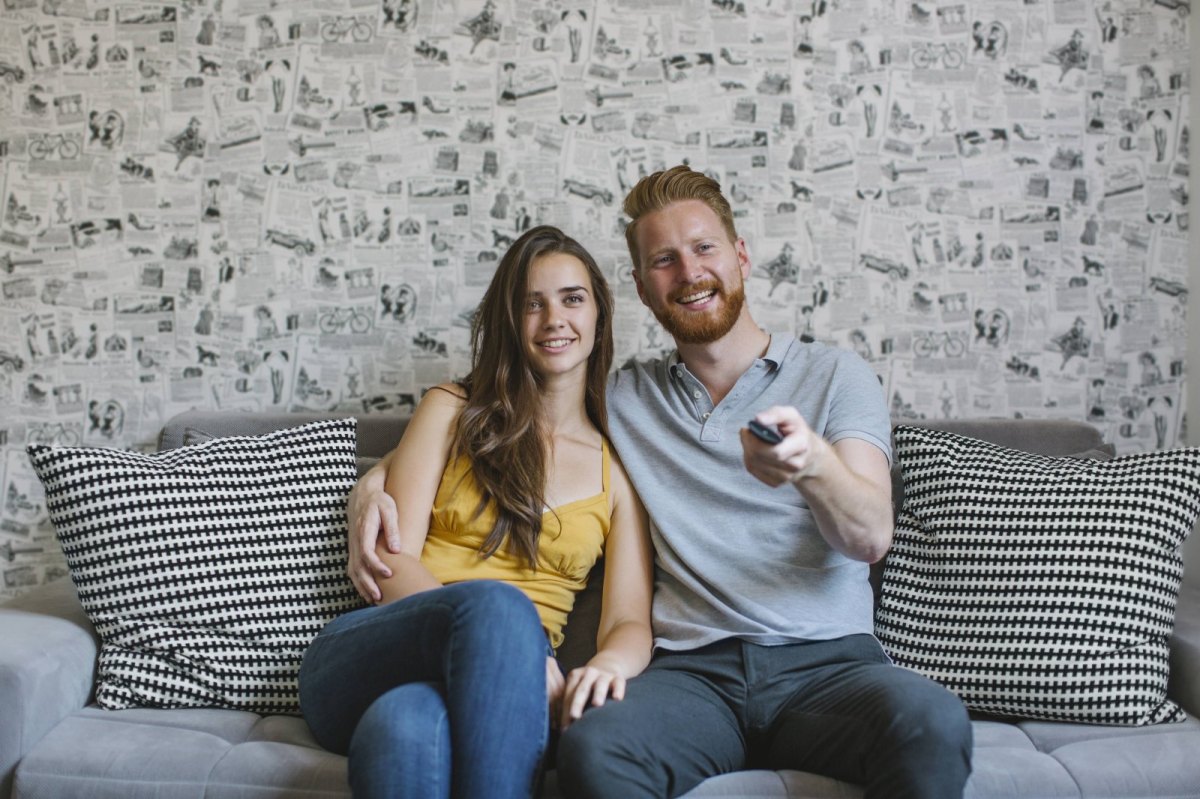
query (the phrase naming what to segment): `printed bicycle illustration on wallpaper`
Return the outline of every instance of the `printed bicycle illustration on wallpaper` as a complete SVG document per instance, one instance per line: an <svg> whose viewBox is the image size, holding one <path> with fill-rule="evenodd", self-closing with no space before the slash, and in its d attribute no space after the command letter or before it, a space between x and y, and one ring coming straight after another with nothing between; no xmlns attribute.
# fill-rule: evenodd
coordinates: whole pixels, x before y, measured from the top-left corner
<svg viewBox="0 0 1200 799"><path fill-rule="evenodd" d="M0 503L27 442L145 447L161 419L183 406L407 411L427 387L464 371L479 288L513 240L535 224L558 224L592 247L619 294L614 362L668 350L672 339L638 302L623 238L622 200L639 178L684 159L722 181L753 256L754 319L765 327L851 348L875 367L897 413L927 418L952 413L1075 417L1090 420L1124 453L1175 444L1182 428L1187 319L1188 3L1183 0L1081 0L1067 18L1055 3L694 3L684 27L672 4L603 0L583 3L399 0L335 7L237 0L166 9L76 0L12 0L0 12L8 37L0 49L0 278L0 316L17 320L0 337Z"/></svg>

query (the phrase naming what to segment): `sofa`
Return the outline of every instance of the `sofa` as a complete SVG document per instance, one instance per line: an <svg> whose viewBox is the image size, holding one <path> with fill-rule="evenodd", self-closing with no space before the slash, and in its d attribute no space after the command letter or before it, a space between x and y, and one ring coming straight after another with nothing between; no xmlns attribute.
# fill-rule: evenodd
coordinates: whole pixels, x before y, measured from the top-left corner
<svg viewBox="0 0 1200 799"><path fill-rule="evenodd" d="M0 797L210 797L347 797L346 759L321 749L300 717L220 709L101 709L93 703L98 637L83 611L70 579L43 586L0 606ZM973 799L997 797L1200 797L1200 586L1185 584L1178 603L1170 654L1170 696L1189 713L1184 722L1140 727L1120 727L979 717L974 720L974 768L965 794ZM913 422L1040 454L1067 455L1102 447L1099 433L1087 424L1062 420L980 420ZM717 776L696 787L688 796L860 797L859 787L804 772L754 770ZM314 414L192 411L170 419L160 434L160 450L210 436L257 435L318 419ZM560 656L567 668L588 658L598 617L600 579L592 579L570 618ZM357 438L360 471L393 446L407 422L403 416L365 415L359 418ZM545 796L558 795L553 771L544 785Z"/></svg>

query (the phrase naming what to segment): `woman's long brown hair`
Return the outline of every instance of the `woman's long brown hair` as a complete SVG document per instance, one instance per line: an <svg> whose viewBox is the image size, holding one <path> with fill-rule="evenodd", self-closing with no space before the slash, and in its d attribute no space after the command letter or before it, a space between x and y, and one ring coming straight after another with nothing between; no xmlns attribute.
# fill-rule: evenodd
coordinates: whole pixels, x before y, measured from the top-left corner
<svg viewBox="0 0 1200 799"><path fill-rule="evenodd" d="M461 382L467 393L467 402L458 419L453 446L456 455L469 458L482 495L476 516L494 502L497 522L481 546L481 555L488 557L504 544L534 569L545 501L547 440L542 425L542 379L530 366L525 342L524 323L530 267L539 256L560 252L580 259L589 274L592 295L598 311L594 347L588 359L584 402L586 415L605 438L609 437L605 401L607 376L613 360L612 314L613 302L609 286L592 256L578 242L553 226L538 226L523 234L505 253L483 298L472 325L472 367L469 376Z"/></svg>

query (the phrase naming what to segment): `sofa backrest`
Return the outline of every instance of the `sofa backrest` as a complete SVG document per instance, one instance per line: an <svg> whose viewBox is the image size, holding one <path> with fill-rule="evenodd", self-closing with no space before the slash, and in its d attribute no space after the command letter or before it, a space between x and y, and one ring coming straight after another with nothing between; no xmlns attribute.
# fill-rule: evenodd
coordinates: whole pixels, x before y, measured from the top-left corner
<svg viewBox="0 0 1200 799"><path fill-rule="evenodd" d="M388 453L398 442L410 418L409 414L361 414L320 412L222 411L190 410L179 414L168 420L160 432L158 446L159 450L172 449L197 440L232 435L259 435L324 419L354 416L358 419L357 433L358 453L359 458L378 458Z"/></svg>
<svg viewBox="0 0 1200 799"><path fill-rule="evenodd" d="M168 449L208 438L231 435L259 435L321 419L354 415L358 420L358 449L360 473L395 446L407 425L408 416L397 414L339 414L312 412L200 411L187 411L168 420L160 434L159 449ZM1061 456L1100 452L1112 455L1111 445L1105 445L1097 428L1083 422L1061 419L981 419L977 420L895 420L895 424L905 424L947 431L1038 454ZM566 639L558 651L559 659L567 669L586 662L594 651L600 612L603 564L594 570L584 591L578 596L565 631ZM894 507L898 509L903 497L903 488L898 467L892 467ZM884 560L872 566L871 581L876 594Z"/></svg>

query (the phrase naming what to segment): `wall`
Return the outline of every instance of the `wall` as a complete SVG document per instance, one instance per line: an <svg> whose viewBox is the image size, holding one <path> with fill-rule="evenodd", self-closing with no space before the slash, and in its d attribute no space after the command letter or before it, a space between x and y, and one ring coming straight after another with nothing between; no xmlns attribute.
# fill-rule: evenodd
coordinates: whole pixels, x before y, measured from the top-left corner
<svg viewBox="0 0 1200 799"><path fill-rule="evenodd" d="M896 416L1057 416L1092 420L1123 452L1176 445L1182 424L1187 278L1187 14L1179 0L1036 0L960 3L800 0L383 1L308 5L242 0L115 4L91 0L5 0L0 20L0 141L4 209L0 227L0 491L0 597L64 573L23 446L33 440L149 449L162 420L185 408L407 410L427 386L463 372L470 316L507 242L535 222L565 226L594 250L618 289L618 358L657 353L669 342L635 299L621 237L620 199L641 174L685 160L718 176L734 202L756 266L748 287L759 323L857 349L877 368Z"/></svg>
<svg viewBox="0 0 1200 799"><path fill-rule="evenodd" d="M1187 427L1185 444L1192 446L1200 446L1200 372L1193 369L1188 371L1186 381L1186 418L1193 420ZM1194 363L1200 353L1200 294L1193 290L1188 294L1188 358ZM1185 545L1186 581L1200 587L1200 531L1200 520ZM1200 285L1200 250L1193 245L1189 250L1190 277L1189 286L1194 287ZM1190 51L1195 52L1200 45L1200 28L1194 25L1189 28ZM1189 173L1189 191L1194 197L1200 189L1200 173ZM1191 58L1190 67L1191 84L1200 79L1200 61ZM1189 123L1194 128L1200 121L1200 108L1190 108Z"/></svg>

